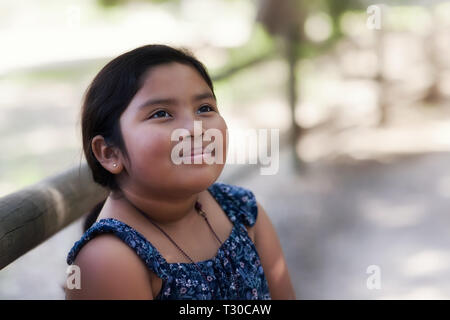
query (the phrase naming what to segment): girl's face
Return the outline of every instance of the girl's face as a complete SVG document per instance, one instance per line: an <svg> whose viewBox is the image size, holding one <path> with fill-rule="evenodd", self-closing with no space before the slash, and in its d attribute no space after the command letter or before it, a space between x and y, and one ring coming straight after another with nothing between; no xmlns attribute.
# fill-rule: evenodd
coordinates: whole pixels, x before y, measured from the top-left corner
<svg viewBox="0 0 450 320"><path fill-rule="evenodd" d="M226 154L226 123L219 113L213 93L207 84L197 71L191 66L178 63L171 63L152 67L145 77L143 85L137 93L121 116L120 121L121 132L129 155L129 162L124 160L126 173L122 172L119 177L122 188L137 193L171 196L200 192L210 185L219 177L224 165ZM214 128L221 132L223 141L223 161L207 165L203 160L201 164L176 164L172 159L172 149L180 142L171 140L172 133L177 129L187 129L192 139L192 148L194 139L194 121L201 121L201 132L195 131L195 139L201 138L202 133L209 129ZM213 141L201 141L203 149Z"/></svg>

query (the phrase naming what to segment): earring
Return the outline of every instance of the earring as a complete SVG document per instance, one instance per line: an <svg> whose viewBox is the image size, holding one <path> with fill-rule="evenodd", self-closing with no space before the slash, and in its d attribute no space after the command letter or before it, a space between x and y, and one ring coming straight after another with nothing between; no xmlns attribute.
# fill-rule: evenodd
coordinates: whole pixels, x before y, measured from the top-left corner
<svg viewBox="0 0 450 320"><path fill-rule="evenodd" d="M116 169L117 165L116 162L115 164L114 162L113 167L115 167Z"/></svg>

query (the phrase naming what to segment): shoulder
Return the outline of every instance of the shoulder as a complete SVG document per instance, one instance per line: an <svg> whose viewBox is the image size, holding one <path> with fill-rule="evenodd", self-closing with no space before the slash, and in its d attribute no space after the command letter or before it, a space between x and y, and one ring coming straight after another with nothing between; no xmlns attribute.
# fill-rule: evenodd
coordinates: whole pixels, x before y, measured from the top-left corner
<svg viewBox="0 0 450 320"><path fill-rule="evenodd" d="M73 263L79 267L81 278L81 289L76 289L66 290L66 298L71 299L152 299L150 280L150 275L145 265L134 252L122 241L113 235L109 234L104 234L96 237L87 243L79 252Z"/></svg>
<svg viewBox="0 0 450 320"><path fill-rule="evenodd" d="M254 243L260 257L262 266L269 285L269 287L272 299L295 299L295 292L293 288L288 269L287 264L281 245L279 238L273 225L268 215L261 205L258 202L259 217L254 227Z"/></svg>
<svg viewBox="0 0 450 320"><path fill-rule="evenodd" d="M230 217L233 222L237 220L242 223L247 227L251 227L255 225L258 214L258 210L256 198L253 192L248 188L216 181L210 188L214 193L214 195Z"/></svg>

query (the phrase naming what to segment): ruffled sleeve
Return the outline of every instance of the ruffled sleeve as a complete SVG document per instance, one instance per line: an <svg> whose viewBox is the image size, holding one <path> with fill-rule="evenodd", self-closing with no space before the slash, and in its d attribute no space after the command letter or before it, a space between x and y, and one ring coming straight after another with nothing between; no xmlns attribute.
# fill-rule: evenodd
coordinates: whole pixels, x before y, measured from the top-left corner
<svg viewBox="0 0 450 320"><path fill-rule="evenodd" d="M249 227L253 226L256 222L258 212L256 199L252 191L246 188L220 182L216 182L213 186L213 190L215 190L215 196L224 210L233 222L239 222Z"/></svg>
<svg viewBox="0 0 450 320"><path fill-rule="evenodd" d="M97 236L105 233L114 235L117 237L130 247L140 257L150 270L154 272L159 277L163 279L168 277L166 264L167 264L165 260L151 243L147 241L145 237L134 229L121 221L111 218L107 218L99 221L92 225L73 246L68 255L66 261L70 266L75 261L76 257L84 245Z"/></svg>

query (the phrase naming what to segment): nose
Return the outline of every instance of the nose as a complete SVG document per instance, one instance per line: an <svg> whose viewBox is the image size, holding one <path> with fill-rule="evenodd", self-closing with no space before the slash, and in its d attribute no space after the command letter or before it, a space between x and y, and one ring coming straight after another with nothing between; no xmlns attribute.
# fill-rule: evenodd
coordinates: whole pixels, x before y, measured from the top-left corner
<svg viewBox="0 0 450 320"><path fill-rule="evenodd" d="M190 138L195 138L198 136L203 136L203 131L204 133L202 122L201 120L197 120L195 115L190 112L185 112L182 117L180 124L181 128L186 129L190 135L186 136ZM187 107L185 110L189 110L192 109Z"/></svg>
<svg viewBox="0 0 450 320"><path fill-rule="evenodd" d="M189 144L190 148L194 149L196 147L202 147L203 143L204 129L201 121L196 120L193 116L187 116L180 124L180 128L185 129L185 135L179 139L179 140Z"/></svg>
<svg viewBox="0 0 450 320"><path fill-rule="evenodd" d="M187 155L200 154L202 153L204 148L203 144L203 140L204 132L200 121L197 121L193 119L191 121L187 121L187 120L183 122L183 129L187 130L186 134L180 139L182 142L183 146L182 157L187 151Z"/></svg>

